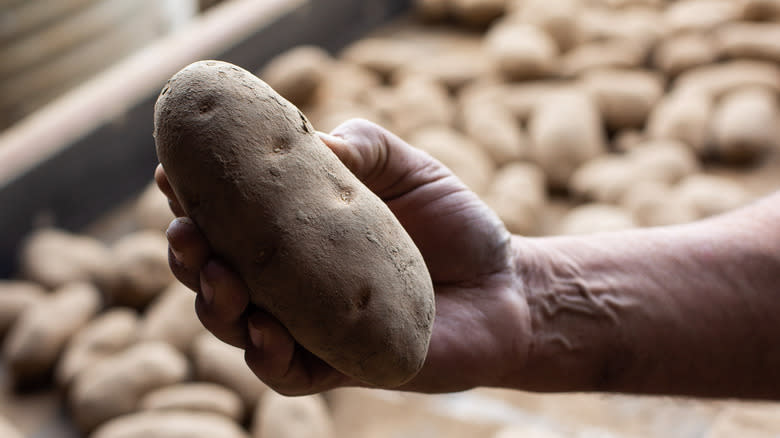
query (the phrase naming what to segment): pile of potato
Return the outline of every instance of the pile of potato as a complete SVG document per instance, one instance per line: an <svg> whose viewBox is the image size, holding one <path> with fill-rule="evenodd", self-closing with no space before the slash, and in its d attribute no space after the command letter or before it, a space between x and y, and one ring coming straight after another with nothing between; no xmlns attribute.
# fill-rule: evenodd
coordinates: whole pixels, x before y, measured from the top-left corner
<svg viewBox="0 0 780 438"><path fill-rule="evenodd" d="M381 124L446 164L499 215L511 232L526 235L573 234L684 223L732 210L778 187L778 178L762 185L745 185L742 178L773 164L780 141L780 0L418 0L415 18L391 26L349 46L336 57L316 47L298 47L273 59L258 75L307 114L316 128L327 132L348 118L363 117ZM29 236L19 256L19 279L0 281L0 330L3 364L17 389L55 384L75 424L84 436L100 438L133 437L327 437L344 428L327 396L284 398L265 388L244 363L242 352L217 340L203 329L193 311L195 295L174 281L167 265L167 243L163 232L172 216L162 195L152 185L139 198L130 213L138 230L110 242L53 229L42 229ZM496 432L496 437L564 435L514 428ZM0 436L13 436L12 426L0 420Z"/></svg>

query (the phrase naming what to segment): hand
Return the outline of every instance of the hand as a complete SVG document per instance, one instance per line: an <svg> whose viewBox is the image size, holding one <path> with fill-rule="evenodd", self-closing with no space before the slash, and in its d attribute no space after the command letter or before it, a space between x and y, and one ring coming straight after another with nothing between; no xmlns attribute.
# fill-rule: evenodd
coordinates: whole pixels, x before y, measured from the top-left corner
<svg viewBox="0 0 780 438"><path fill-rule="evenodd" d="M530 343L530 317L515 268L511 236L496 215L448 169L425 152L414 148L383 128L363 120L352 120L335 129L331 135L321 134L322 140L358 178L387 203L421 251L435 286L436 315L430 347L423 369L413 380L399 389L429 392L450 392L481 386L501 386L525 359ZM160 188L170 199L172 209L177 216L168 230L171 269L180 281L197 292L196 311L204 326L225 342L246 349L246 362L256 375L276 391L289 395L313 393L340 386L365 385L334 369L296 343L286 329L266 312L250 304L247 287L232 269L210 255L208 243L193 222L185 216L160 166L154 175Z"/></svg>

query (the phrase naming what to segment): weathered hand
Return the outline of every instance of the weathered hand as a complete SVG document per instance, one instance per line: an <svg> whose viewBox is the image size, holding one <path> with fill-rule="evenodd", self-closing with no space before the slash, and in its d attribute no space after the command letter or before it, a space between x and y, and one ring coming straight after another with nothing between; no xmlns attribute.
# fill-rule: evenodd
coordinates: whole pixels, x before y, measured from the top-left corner
<svg viewBox="0 0 780 438"><path fill-rule="evenodd" d="M420 249L433 280L436 296L436 318L428 355L422 371L410 382L399 389L431 392L457 391L477 386L499 386L526 356L530 340L530 318L515 267L510 235L500 221L484 203L439 162L380 127L362 120L352 120L335 129L331 135L322 134L321 138L352 172L387 204ZM168 229L171 268L181 282L198 292L196 310L205 327L225 342L246 349L246 362L259 378L279 392L290 395L313 393L339 386L362 384L332 368L297 344L284 327L267 313L251 305L247 288L235 272L212 256L207 242L194 223L186 217L178 217ZM155 176L161 189L169 198L176 216L185 216L159 166Z"/></svg>

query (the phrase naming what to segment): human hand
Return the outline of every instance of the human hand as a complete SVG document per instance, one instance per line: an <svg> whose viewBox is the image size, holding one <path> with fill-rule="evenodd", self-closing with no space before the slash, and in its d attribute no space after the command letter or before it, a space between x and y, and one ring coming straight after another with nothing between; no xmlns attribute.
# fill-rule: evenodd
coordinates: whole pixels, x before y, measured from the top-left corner
<svg viewBox="0 0 780 438"><path fill-rule="evenodd" d="M436 304L436 315L430 347L423 369L414 379L399 389L429 392L450 392L480 386L500 386L524 359L529 347L530 317L515 268L511 236L493 212L443 165L424 152L410 146L398 137L378 126L362 120L352 120L335 129L331 135L321 134L322 140L361 181L386 202L422 253L434 284ZM334 369L299 345L281 324L268 314L250 303L247 286L231 268L212 256L208 243L192 220L186 217L160 166L154 175L160 188L170 200L172 209L178 217L168 228L170 268L181 282L197 292L196 311L203 325L223 341L244 349L247 364L260 379L280 393L295 395L319 392L339 386L365 385Z"/></svg>

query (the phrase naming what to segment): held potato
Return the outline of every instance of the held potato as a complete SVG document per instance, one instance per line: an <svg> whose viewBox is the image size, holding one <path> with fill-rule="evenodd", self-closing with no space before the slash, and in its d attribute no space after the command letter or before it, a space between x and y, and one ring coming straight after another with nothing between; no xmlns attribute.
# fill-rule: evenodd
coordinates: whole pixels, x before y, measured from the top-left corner
<svg viewBox="0 0 780 438"><path fill-rule="evenodd" d="M219 61L201 61L184 68L167 83L155 106L155 133L158 156L185 211L201 228L216 254L235 267L248 285L252 302L273 314L302 346L340 371L365 382L384 387L395 387L411 379L423 367L435 314L431 280L419 250L387 206L365 186L326 148L305 116L262 81L239 67Z"/></svg>

